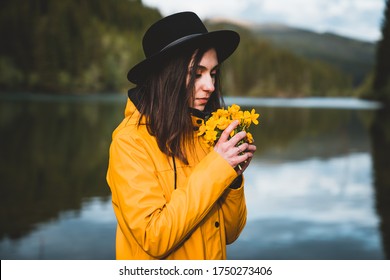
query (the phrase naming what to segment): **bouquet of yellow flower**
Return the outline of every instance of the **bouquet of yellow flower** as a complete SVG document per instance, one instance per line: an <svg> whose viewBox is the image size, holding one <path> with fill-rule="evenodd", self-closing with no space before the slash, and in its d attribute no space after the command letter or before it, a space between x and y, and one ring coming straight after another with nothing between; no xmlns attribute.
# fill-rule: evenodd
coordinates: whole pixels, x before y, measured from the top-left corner
<svg viewBox="0 0 390 280"><path fill-rule="evenodd" d="M253 143L253 137L249 130L251 124L257 125L259 123L258 120L259 114L256 113L254 108L250 111L241 111L240 106L235 104L228 107L228 109L219 109L211 114L211 115L206 121L202 123L199 129L198 136L202 136L205 143L209 147L213 147L220 137L222 133L233 121L238 120L240 124L231 132L230 137L241 131L247 131L246 139L241 140L237 145L237 146L245 142L249 143Z"/></svg>

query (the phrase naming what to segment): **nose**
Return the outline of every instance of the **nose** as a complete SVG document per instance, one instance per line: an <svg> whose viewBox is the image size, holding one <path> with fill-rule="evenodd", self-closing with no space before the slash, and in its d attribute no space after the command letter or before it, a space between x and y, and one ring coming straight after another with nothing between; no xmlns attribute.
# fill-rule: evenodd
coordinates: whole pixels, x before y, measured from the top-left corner
<svg viewBox="0 0 390 280"><path fill-rule="evenodd" d="M215 84L214 86L215 81L213 76L209 75L205 75L204 81L203 84L203 90L208 92L211 93L215 90Z"/></svg>

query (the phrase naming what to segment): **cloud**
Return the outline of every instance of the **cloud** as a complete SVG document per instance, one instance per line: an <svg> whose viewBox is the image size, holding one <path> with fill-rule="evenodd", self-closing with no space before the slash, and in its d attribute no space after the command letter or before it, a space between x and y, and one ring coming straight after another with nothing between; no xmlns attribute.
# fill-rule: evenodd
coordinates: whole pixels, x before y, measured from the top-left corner
<svg viewBox="0 0 390 280"><path fill-rule="evenodd" d="M206 18L222 16L227 17L233 17L237 18L238 14L245 8L247 1L237 1L215 0L211 1L207 0L190 1L174 0L167 0L163 1L157 0L144 0L143 2L147 5L153 7L158 7L160 11L163 15L168 15L176 12L185 11L192 11L198 14L201 18L205 19Z"/></svg>
<svg viewBox="0 0 390 280"><path fill-rule="evenodd" d="M192 1L170 0L158 1L160 0L143 0L145 4L159 9L164 16L173 13L186 10L191 10L195 12L203 19L213 17L229 17L236 19L264 23L266 22L281 23L293 26L321 32L325 32L330 31L341 35L368 40L376 40L380 38L380 30L384 7L384 0L314 0L310 1L304 0L246 0L238 1L216 0L202 0Z"/></svg>

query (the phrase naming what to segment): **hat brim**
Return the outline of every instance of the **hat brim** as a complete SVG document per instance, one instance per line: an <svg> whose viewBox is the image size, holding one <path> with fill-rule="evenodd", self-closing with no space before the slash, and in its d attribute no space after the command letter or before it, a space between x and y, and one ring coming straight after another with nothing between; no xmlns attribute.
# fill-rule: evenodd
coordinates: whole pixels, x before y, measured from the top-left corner
<svg viewBox="0 0 390 280"><path fill-rule="evenodd" d="M147 75L153 67L160 64L170 55L187 46L191 46L194 50L202 46L207 46L214 47L216 50L219 64L228 58L236 49L240 41L240 37L237 32L229 30L220 30L218 31L214 31L203 34L196 34L172 43L161 51L143 60L130 69L127 75L129 81L135 84L139 84L146 80Z"/></svg>

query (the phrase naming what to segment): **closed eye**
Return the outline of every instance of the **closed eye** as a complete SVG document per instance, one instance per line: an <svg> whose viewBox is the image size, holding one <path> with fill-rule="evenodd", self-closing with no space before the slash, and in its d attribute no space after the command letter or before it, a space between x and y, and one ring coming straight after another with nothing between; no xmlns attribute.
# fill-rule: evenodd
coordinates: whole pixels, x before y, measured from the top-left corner
<svg viewBox="0 0 390 280"><path fill-rule="evenodd" d="M196 70L195 76L197 79L201 77L204 72L207 72L208 69L206 67L199 65ZM216 77L217 71L217 66L215 67L211 70L210 76L214 79Z"/></svg>

